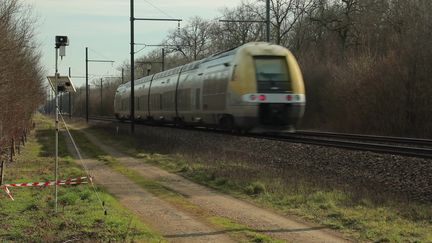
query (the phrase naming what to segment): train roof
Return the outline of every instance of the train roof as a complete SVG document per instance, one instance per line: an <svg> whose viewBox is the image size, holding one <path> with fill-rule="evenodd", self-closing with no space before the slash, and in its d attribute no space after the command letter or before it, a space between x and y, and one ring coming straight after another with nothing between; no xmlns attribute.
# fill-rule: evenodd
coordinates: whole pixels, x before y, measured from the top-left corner
<svg viewBox="0 0 432 243"><path fill-rule="evenodd" d="M200 60L195 61L166 70L155 74L151 75L135 80L135 85L141 84L143 83L150 82L153 76L156 78L160 78L172 75L177 74L181 71L185 71L192 70L198 68L200 64L215 60L221 58L232 55L235 55L241 48L246 47L252 46L271 45L270 43L264 42L250 42L245 44L211 55ZM130 81L126 83L119 86L119 88L127 88L131 86Z"/></svg>

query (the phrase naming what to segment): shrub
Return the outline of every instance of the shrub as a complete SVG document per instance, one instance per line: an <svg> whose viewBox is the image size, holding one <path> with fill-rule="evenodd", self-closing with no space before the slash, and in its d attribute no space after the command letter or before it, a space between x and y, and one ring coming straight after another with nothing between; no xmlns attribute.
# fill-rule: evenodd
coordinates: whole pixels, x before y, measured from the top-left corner
<svg viewBox="0 0 432 243"><path fill-rule="evenodd" d="M266 188L264 184L260 182L255 182L251 184L250 183L247 187L246 185L245 192L249 195L257 195L265 192L266 190Z"/></svg>

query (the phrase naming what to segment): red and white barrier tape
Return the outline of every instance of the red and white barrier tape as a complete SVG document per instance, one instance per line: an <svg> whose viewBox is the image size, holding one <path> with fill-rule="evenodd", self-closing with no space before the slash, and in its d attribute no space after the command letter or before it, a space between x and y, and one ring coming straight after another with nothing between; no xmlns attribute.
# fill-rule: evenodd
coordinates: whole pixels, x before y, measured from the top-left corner
<svg viewBox="0 0 432 243"><path fill-rule="evenodd" d="M78 177L76 178L72 178L64 180L53 181L39 182L23 183L5 184L0 186L0 189L3 189L9 197L13 200L14 200L8 188L9 187L42 187L58 185L72 185L92 183L92 178L90 177Z"/></svg>

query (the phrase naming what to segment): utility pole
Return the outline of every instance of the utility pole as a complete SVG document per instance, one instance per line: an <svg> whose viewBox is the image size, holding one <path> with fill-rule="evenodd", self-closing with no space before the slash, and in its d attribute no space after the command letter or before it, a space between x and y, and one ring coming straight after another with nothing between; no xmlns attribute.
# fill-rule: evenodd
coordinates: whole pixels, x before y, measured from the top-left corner
<svg viewBox="0 0 432 243"><path fill-rule="evenodd" d="M122 84L124 84L124 68L122 68L121 75Z"/></svg>
<svg viewBox="0 0 432 243"><path fill-rule="evenodd" d="M101 78L100 81L100 113L101 117L103 113L103 85L102 87L103 83L103 78Z"/></svg>
<svg viewBox="0 0 432 243"><path fill-rule="evenodd" d="M69 111L69 117L71 120L72 116L72 109L71 104L72 106L71 97L71 92L68 93L69 97L68 101ZM71 67L69 67L69 78L71 78Z"/></svg>
<svg viewBox="0 0 432 243"><path fill-rule="evenodd" d="M59 111L61 115L63 112L63 94L61 93L59 93L60 104L59 105Z"/></svg>
<svg viewBox="0 0 432 243"><path fill-rule="evenodd" d="M134 0L130 0L130 8L131 6L130 13L130 22L131 34L130 41L131 53L130 51L131 59L131 90L130 107L130 111L131 129L131 133L133 134L135 130L135 126L134 121L135 117L134 106L135 101L134 92L134 83L135 75L134 70L135 72L134 63L134 56L135 52L134 47L135 46L134 39L134 23L135 19L134 14Z"/></svg>
<svg viewBox="0 0 432 243"><path fill-rule="evenodd" d="M160 62L162 62L161 67L162 65L162 71L166 70L165 69L165 50L166 49L162 48L162 59L161 57L162 61Z"/></svg>
<svg viewBox="0 0 432 243"><path fill-rule="evenodd" d="M85 48L86 52L86 88L86 121L88 124L89 118L89 93L88 76L88 63L91 62L108 63L114 63L114 61L110 60L90 60L88 57L88 47Z"/></svg>
<svg viewBox="0 0 432 243"><path fill-rule="evenodd" d="M88 124L89 116L89 103L88 105L89 98L88 81L88 47L85 48L86 58L86 121Z"/></svg>
<svg viewBox="0 0 432 243"><path fill-rule="evenodd" d="M130 38L130 42L131 70L131 88L130 109L131 131L131 133L134 133L135 129L135 96L134 91L135 67L134 58L135 52L134 45L135 47L134 38L134 21L136 20L147 21L173 21L178 22L178 26L180 29L180 23L183 19L167 19L145 18L135 18L134 13L134 0L130 0L130 34L131 34Z"/></svg>

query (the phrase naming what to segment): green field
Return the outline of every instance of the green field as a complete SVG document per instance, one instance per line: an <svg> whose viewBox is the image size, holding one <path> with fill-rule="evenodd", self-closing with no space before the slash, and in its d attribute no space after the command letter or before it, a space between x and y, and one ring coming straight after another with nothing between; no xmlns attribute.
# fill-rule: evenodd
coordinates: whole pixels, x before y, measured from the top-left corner
<svg viewBox="0 0 432 243"><path fill-rule="evenodd" d="M149 228L119 204L116 200L101 188L94 189L88 185L78 185L74 186L60 186L58 194L58 212L54 213L54 187L40 188L33 187L23 188L10 188L15 201L10 200L3 191L0 191L0 241L37 242L61 242L71 240L79 242L86 241L114 241L157 242L165 241L160 235ZM54 180L54 122L37 114L35 119L37 126L32 132L21 154L15 157L15 162L7 164L6 170L5 183L15 183ZM69 155L67 151L64 136L60 136L59 167L59 180L72 177L85 176L85 172ZM107 215L103 211L101 201L106 205Z"/></svg>

